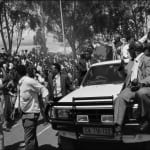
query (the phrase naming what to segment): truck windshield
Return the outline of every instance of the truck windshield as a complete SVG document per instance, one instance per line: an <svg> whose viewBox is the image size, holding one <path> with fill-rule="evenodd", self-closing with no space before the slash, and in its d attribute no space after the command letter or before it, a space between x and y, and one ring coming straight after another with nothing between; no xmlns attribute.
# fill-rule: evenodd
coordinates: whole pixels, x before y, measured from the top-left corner
<svg viewBox="0 0 150 150"><path fill-rule="evenodd" d="M123 83L125 79L124 75L119 71L118 70L120 64L108 64L110 65L94 66L90 68L90 69L86 75L82 83L83 86L94 85L104 84L108 84Z"/></svg>

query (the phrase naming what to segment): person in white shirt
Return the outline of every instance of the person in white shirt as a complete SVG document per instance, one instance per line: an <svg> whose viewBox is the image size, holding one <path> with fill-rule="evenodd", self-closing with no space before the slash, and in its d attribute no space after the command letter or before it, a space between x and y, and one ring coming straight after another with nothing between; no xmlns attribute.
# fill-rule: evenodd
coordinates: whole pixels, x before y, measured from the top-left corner
<svg viewBox="0 0 150 150"><path fill-rule="evenodd" d="M33 74L30 72L27 71L30 71L24 67L26 66L21 65L17 67L17 71L20 77L20 79L18 85L18 94L17 99L15 104L15 108L18 108L19 106L23 113L22 119L23 129L24 127L25 150L34 150L38 149L38 143L36 135L36 129L38 124L38 120L40 113L40 105L49 99L48 98L49 93L47 89L41 84L36 80L33 78ZM41 95L42 99L39 99L39 95ZM30 70L31 72L31 68Z"/></svg>

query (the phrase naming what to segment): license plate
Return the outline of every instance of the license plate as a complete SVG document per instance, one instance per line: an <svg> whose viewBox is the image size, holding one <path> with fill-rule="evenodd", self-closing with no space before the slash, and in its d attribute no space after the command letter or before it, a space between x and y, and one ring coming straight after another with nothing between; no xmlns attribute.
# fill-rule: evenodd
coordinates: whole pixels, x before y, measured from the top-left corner
<svg viewBox="0 0 150 150"><path fill-rule="evenodd" d="M83 134L88 135L95 135L108 136L112 136L113 134L113 129L111 128L107 128L93 127L83 127Z"/></svg>

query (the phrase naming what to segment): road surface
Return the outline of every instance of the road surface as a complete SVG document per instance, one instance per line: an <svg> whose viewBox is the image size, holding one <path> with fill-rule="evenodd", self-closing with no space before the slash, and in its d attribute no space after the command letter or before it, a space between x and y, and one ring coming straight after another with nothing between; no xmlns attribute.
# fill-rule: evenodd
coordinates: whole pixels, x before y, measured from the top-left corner
<svg viewBox="0 0 150 150"><path fill-rule="evenodd" d="M52 125L48 124L45 125L41 122L40 121L37 129L37 133L39 146L40 147L39 150L58 150L57 138L56 134L57 132L51 128L51 126ZM21 145L24 141L24 134L22 124L20 120L16 125L13 126L10 132L5 132L4 130L4 138L5 150L24 150L24 147L20 147L20 143ZM83 150L83 149L90 150L100 150L98 149L104 150L108 149L109 150L115 149L116 150L132 150L134 149L139 150L143 150L142 145L140 144L127 144L129 145L122 144L118 144L100 143L102 144L97 143L91 144L93 143L85 143L80 145L80 149Z"/></svg>
<svg viewBox="0 0 150 150"><path fill-rule="evenodd" d="M38 143L39 143L40 150L54 150L58 149L57 139L56 132L56 131L52 129L50 124L43 125L45 124L39 122L39 124L37 130ZM13 126L10 132L5 132L4 130L4 140L5 150L24 150L23 146L21 149L20 145L24 142L24 134L22 124L20 120L16 125Z"/></svg>

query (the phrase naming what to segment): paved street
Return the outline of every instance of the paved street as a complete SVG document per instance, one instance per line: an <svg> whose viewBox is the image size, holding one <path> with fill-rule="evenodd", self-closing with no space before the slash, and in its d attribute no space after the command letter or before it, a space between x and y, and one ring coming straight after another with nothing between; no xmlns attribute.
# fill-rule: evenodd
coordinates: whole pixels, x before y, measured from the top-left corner
<svg viewBox="0 0 150 150"><path fill-rule="evenodd" d="M58 150L57 140L56 131L52 129L50 124L45 125L41 124L40 123L37 130L38 142L39 142L40 150ZM14 125L10 132L4 132L5 144L5 150L23 150L25 149L18 146L22 143L23 143L24 139L24 135L22 125L20 120L18 123L19 124ZM80 146L81 149L91 150L99 150L97 149L101 148L101 150L107 150L105 149L112 150L110 149L121 150L119 149L126 150L133 149L142 150L142 145L138 144L132 144L128 145L120 144L112 144L104 143L98 144L94 143L94 144L89 143L85 143L81 145Z"/></svg>
<svg viewBox="0 0 150 150"><path fill-rule="evenodd" d="M56 150L58 146L57 144L57 140L56 131L52 130L51 125L49 124L45 125L41 124L39 124L37 131L38 140L39 144L41 150ZM23 150L25 148L19 148L19 146L22 142L23 144L24 138L24 134L22 126L21 121L19 121L18 124L14 125L10 132L4 132L4 142L6 150L21 150L19 149Z"/></svg>

